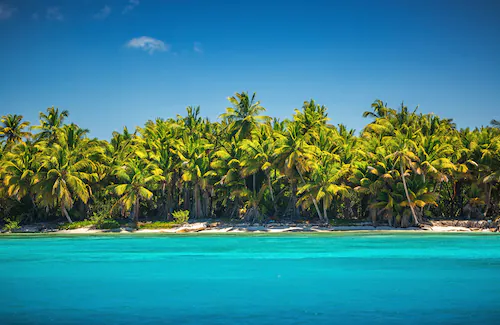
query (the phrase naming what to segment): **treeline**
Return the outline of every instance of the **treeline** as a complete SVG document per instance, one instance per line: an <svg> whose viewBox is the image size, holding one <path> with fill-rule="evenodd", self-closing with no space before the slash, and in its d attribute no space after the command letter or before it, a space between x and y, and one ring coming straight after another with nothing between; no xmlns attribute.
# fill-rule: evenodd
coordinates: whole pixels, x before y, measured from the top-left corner
<svg viewBox="0 0 500 325"><path fill-rule="evenodd" d="M220 122L213 122L200 117L200 107L187 107L187 115L166 119L158 118L133 131L114 132L110 141L89 138L87 129L64 122L69 113L52 107L40 115L39 124L31 127L20 115L4 115L0 127L0 218L28 223L42 221L83 220L97 214L105 217L156 220L171 220L173 211L190 210L190 219L237 218L252 222L275 220L308 220L326 223L332 218L363 220L403 227L423 222L427 218L461 218L494 219L499 216L500 148L500 131L498 122L492 121L492 127L457 130L452 120L408 110L403 104L396 111L377 99L363 115L369 122L359 135L342 125L330 125L326 107L307 100L300 110L296 109L292 119L282 121L262 115L265 110L255 98L255 94L239 93L229 99L231 106L220 117Z"/></svg>

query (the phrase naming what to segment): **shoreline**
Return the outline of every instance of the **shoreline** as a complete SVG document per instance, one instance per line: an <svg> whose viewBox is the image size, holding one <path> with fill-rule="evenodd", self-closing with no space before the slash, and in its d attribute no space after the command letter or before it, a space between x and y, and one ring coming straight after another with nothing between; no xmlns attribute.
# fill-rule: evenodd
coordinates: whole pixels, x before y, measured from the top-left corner
<svg viewBox="0 0 500 325"><path fill-rule="evenodd" d="M458 221L450 221L451 225L443 224L443 222L436 222L418 227L398 228L386 226L357 225L335 226L325 226L302 224L275 224L259 225L255 224L251 225L247 224L213 224L206 222L200 222L188 224L170 228L148 229L137 229L128 227L124 227L113 229L97 229L91 226L68 230L50 229L40 229L33 226L26 226L12 232L5 232L1 234L113 234L181 234L190 233L213 234L221 234L228 233L233 234L242 233L249 234L253 233L257 234L274 233L324 233L347 232L414 232L441 233L458 232L491 233L498 232L499 228L492 226L481 225L481 227L474 227L459 225Z"/></svg>

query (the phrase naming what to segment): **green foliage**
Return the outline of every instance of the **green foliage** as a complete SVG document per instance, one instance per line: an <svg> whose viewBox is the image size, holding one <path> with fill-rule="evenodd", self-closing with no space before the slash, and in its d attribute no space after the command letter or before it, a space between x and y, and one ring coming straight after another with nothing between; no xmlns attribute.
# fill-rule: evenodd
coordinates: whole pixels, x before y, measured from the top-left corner
<svg viewBox="0 0 500 325"><path fill-rule="evenodd" d="M156 221L158 222L140 223L138 225L139 229L168 229L173 228L179 225L178 222L166 222Z"/></svg>
<svg viewBox="0 0 500 325"><path fill-rule="evenodd" d="M181 224L187 223L189 219L189 214L191 213L187 210L179 210L181 211L176 211L172 213L172 215L176 223Z"/></svg>
<svg viewBox="0 0 500 325"><path fill-rule="evenodd" d="M15 220L12 220L8 218L4 220L6 222L3 229L4 231L11 232L20 228L19 221Z"/></svg>
<svg viewBox="0 0 500 325"><path fill-rule="evenodd" d="M111 219L106 219L104 220L98 224L95 225L97 229L115 229L120 228L120 223L115 220Z"/></svg>
<svg viewBox="0 0 500 325"><path fill-rule="evenodd" d="M121 221L127 219L137 223L143 219L155 220L173 217L175 221L143 227L165 227L198 219L224 218L249 222L306 220L326 224L333 218L336 223L362 220L402 227L420 223L431 217L493 219L500 214L500 129L497 121L492 121L492 127L458 130L452 121L432 114L422 114L403 105L395 110L380 100L373 101L370 111L364 113L369 123L358 133L329 121L327 107L310 100L294 111L292 118L281 121L262 115L265 110L255 95L243 92L229 98L230 105L217 123L201 118L200 107L188 107L184 117L151 120L131 132L125 127L122 132L114 132L110 141L89 138L87 129L65 122L70 112L52 107L41 113L36 136L26 130L31 125L19 115L5 114L0 120L0 219L18 215L30 222L68 220L63 229L72 229L85 226L108 229L117 228ZM91 215L89 220L71 222Z"/></svg>
<svg viewBox="0 0 500 325"><path fill-rule="evenodd" d="M69 223L70 222L61 224L58 227L58 229L63 230L70 230L77 229L81 228L94 226L94 223L90 220L82 220L84 221L80 221Z"/></svg>

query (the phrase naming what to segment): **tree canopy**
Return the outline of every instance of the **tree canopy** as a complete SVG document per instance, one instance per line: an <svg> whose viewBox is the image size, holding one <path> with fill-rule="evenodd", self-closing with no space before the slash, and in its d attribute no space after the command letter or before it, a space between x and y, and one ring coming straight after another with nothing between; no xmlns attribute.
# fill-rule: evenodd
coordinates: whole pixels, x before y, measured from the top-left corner
<svg viewBox="0 0 500 325"><path fill-rule="evenodd" d="M458 130L452 120L411 110L403 104L395 110L379 99L362 115L367 118L368 124L358 133L341 125L332 124L325 107L312 100L304 102L301 109L295 109L292 118L281 121L261 114L266 111L255 95L242 92L228 98L230 105L216 123L200 117L200 107L187 107L186 116L148 121L133 132L125 128L120 132L114 132L110 141L88 138L89 131L73 123L66 124L70 112L52 107L41 113L39 123L29 128L30 124L21 115L9 114L1 117L0 129L0 217L6 219L14 216L25 222L41 221L84 220L96 212L115 218L170 220L174 211L189 210L193 219L233 218L254 222L280 220L328 223L333 219L369 220L375 224L385 223L402 228L418 224L429 218L461 218L496 219L500 213L500 130L498 121L492 120L490 126Z"/></svg>

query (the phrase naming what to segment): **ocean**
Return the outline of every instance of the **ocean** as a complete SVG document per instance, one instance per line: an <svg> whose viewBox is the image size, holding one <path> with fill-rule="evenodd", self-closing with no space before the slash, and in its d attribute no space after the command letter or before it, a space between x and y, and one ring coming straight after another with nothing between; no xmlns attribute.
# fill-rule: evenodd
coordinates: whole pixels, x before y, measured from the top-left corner
<svg viewBox="0 0 500 325"><path fill-rule="evenodd" d="M92 236L34 235L0 236L0 324L316 324L500 324L500 236L496 234L444 234L403 232L399 233L364 233L341 232L324 234L248 234L98 235Z"/></svg>

